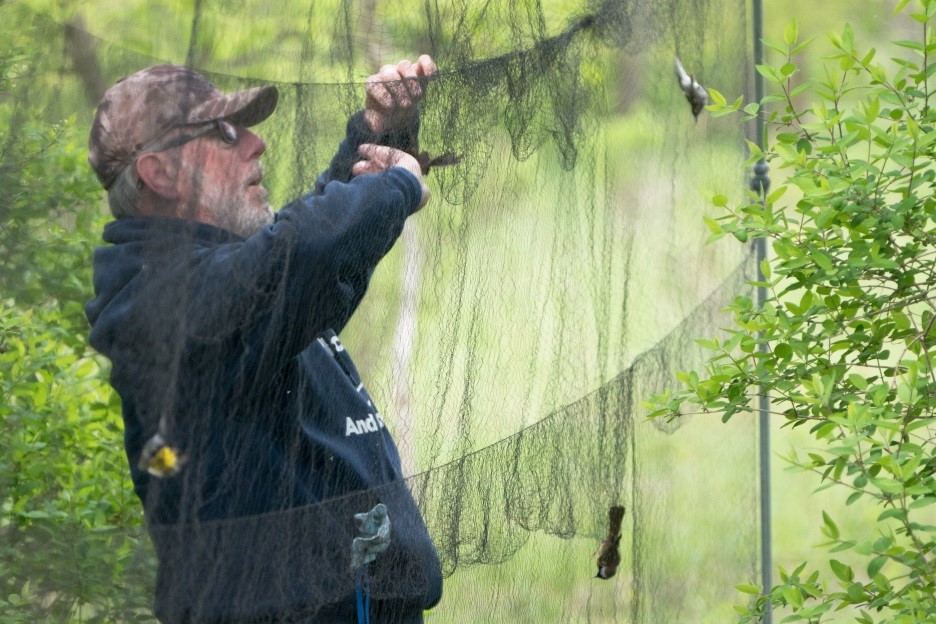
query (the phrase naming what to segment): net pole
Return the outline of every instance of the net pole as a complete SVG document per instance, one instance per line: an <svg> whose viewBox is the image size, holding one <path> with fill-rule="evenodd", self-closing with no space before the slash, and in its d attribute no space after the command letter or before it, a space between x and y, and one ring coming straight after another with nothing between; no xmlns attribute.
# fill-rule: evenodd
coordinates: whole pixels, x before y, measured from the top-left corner
<svg viewBox="0 0 936 624"><path fill-rule="evenodd" d="M761 584L763 593L768 596L772 585L772 548L770 454L770 435L769 424L770 400L766 389L761 387L758 398L758 423L760 519ZM764 17L762 0L752 0L753 55L755 66L763 63L763 29ZM754 242L757 265L757 277L759 284L756 295L758 308L762 307L767 297L767 289L763 285L765 278L761 266L767 255L767 237L759 237ZM763 204L770 185L769 167L763 157L754 166L750 186L760 197ZM763 152L764 144L765 121L760 111L755 118L755 143ZM765 97L765 78L755 70L754 75L755 101L759 102ZM762 624L772 624L772 607L768 599ZM763 352L767 353L767 344L761 341L759 348Z"/></svg>

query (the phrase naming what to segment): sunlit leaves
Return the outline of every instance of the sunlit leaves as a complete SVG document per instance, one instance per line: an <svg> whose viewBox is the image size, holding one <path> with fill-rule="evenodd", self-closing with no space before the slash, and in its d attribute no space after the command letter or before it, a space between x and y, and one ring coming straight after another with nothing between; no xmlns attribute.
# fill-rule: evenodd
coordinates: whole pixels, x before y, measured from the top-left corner
<svg viewBox="0 0 936 624"><path fill-rule="evenodd" d="M4 572L0 577L0 622L13 622L18 612L31 621L59 621L77 604L93 602L103 614L116 602L145 604L146 596L121 594L114 590L130 559L139 549L139 517L126 472L117 399L107 384L103 362L85 345L84 327L73 323L53 305L24 309L12 300L0 301L0 396L5 397L0 407L0 445L5 450L0 461L0 490L4 492L0 530L4 537L0 551ZM44 597L41 601L25 599L24 583Z"/></svg>
<svg viewBox="0 0 936 624"><path fill-rule="evenodd" d="M930 519L936 503L936 317L931 306L936 283L936 204L931 198L936 176L936 116L929 106L930 78L936 71L936 44L924 28L894 44L905 54L888 67L876 61L875 49L863 50L848 24L828 38L832 48L825 76L794 86L791 78L801 70L795 56L809 43L801 43L795 21L785 29L782 43L764 42L779 58L756 67L774 93L756 103L731 102L720 93L713 106L719 114L761 115L770 125L770 143L763 147L752 145L749 165L764 159L779 178L772 193L733 205L722 195L707 195L722 214L706 221L715 238L729 233L739 240L766 236L772 253L760 266L761 277L751 283L768 291L763 303L740 297L729 309L735 317L730 340L700 340L710 353L705 370L682 373L683 390L666 394L666 402L653 405L657 417L710 410L728 417L752 410L751 393L758 388L771 393L773 411L782 415L790 426L805 427L815 437L816 447L788 459L796 469L816 474L819 489L841 488L848 506L860 502L879 506L872 538L849 535L825 512L819 524L829 550L865 558L860 566L834 557L807 575L803 565L791 574L781 571L781 582L768 595L774 605L785 608L783 621L816 621L830 609L853 608L861 621L918 621L920 614L936 612L936 529ZM936 1L915 2L911 18L924 24L936 14ZM761 595L742 613L744 621L758 621L769 597Z"/></svg>
<svg viewBox="0 0 936 624"><path fill-rule="evenodd" d="M151 596L126 587L147 587L153 570L141 546L140 516L126 471L118 400L107 384L105 362L86 345L87 325L81 305L90 297L90 255L100 236L100 188L86 164L85 137L73 132L74 119L51 123L42 119L46 111L34 110L11 95L29 62L28 54L4 56L2 48L13 42L0 42L0 160L0 215L3 223L0 250L0 449L0 622L139 621ZM17 124L3 123L15 117Z"/></svg>

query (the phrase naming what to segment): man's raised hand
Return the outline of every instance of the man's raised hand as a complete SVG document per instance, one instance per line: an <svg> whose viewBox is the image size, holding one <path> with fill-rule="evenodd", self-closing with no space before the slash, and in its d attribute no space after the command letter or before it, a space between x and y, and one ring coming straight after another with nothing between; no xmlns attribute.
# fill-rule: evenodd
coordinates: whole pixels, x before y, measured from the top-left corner
<svg viewBox="0 0 936 624"><path fill-rule="evenodd" d="M421 198L417 209L422 208L427 202L431 192L424 182L421 167L416 158L406 152L390 147L372 144L363 144L357 149L361 159L352 166L352 174L356 176L365 174L382 172L391 167L401 167L409 171L417 178L421 187Z"/></svg>
<svg viewBox="0 0 936 624"><path fill-rule="evenodd" d="M421 55L414 64L405 59L396 65L386 65L380 68L379 72L367 79L365 89L365 121L372 131L379 134L392 129L401 129L412 120L417 111L417 105L424 95L429 78L437 71L434 61L427 55Z"/></svg>

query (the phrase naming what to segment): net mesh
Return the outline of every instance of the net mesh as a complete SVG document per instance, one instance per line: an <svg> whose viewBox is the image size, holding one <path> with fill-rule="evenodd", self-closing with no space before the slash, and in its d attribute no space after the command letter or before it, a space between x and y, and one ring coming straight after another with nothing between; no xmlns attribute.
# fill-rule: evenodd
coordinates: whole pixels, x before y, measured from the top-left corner
<svg viewBox="0 0 936 624"><path fill-rule="evenodd" d="M166 621L213 621L292 610L296 618L322 616L362 586L362 574L348 566L354 514L385 503L397 541L367 569L365 583L380 622L415 610L431 582L433 562L406 556L407 535L421 531L403 508L414 499L438 554L446 589L432 621L523 621L714 622L729 619L737 583L754 578L757 568L754 424L737 418L728 426L689 416L676 423L648 422L640 403L673 383L675 372L699 366L703 355L694 341L728 324L721 311L754 275L752 257L741 245L705 246L703 187L734 196L743 189L743 128L704 115L695 121L673 74L673 57L724 94L747 91L747 5L736 0L546 2L542 0L297 0L286 2L195 0L194 5L116 3L64 8L36 2L0 6L0 13L44 45L14 96L54 120L73 114L88 122L103 91L121 77L158 62L188 63L225 91L275 83L281 93L277 111L255 130L267 141L264 182L276 207L310 190L344 136L345 120L362 107L364 79L382 64L430 53L439 67L421 107L420 150L460 157L459 165L434 168L428 177L433 196L427 207L409 219L398 242L377 268L365 297L340 336L397 443L405 480L365 489L335 487L317 503L220 519L191 510L178 524L143 526L116 520L64 534L39 536L9 523L2 530L11 550L34 548L47 555L48 568L20 570L0 586L14 592L28 579L38 599L24 610L43 621L152 621L153 594L162 591ZM227 455L211 459L216 475L241 475L239 444L184 410L169 419L168 434L181 441L219 435ZM594 579L596 550L608 530L608 508L624 505L619 573L611 580ZM118 589L65 590L83 575L94 579L98 550L122 551ZM138 381L167 394L202 362L182 362L167 355L185 350L183 338L164 346L165 378ZM289 485L235 480L211 495L247 501L260 489ZM14 229L7 229L5 273L30 257ZM269 399L245 388L237 399L245 413ZM170 300L163 311L171 328L183 322L180 301ZM185 485L187 470L206 462L192 445L188 467L171 479ZM151 539L162 554L159 588ZM53 562L77 560L85 567L63 570Z"/></svg>

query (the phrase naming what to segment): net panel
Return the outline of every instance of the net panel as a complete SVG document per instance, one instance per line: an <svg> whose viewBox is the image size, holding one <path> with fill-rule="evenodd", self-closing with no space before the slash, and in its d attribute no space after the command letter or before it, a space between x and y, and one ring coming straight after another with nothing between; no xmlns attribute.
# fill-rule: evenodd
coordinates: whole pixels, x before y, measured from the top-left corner
<svg viewBox="0 0 936 624"><path fill-rule="evenodd" d="M672 383L674 372L700 365L702 355L693 340L727 324L719 312L752 276L752 259L741 246L705 246L703 187L734 196L743 188L743 129L704 116L695 121L673 75L673 57L724 94L746 90L746 6L734 0L561 2L511 1L297 1L279 3L200 1L182 7L172 3L65 8L25 2L6 7L36 39L49 42L21 96L54 119L74 113L89 121L101 92L120 77L157 62L189 63L225 91L276 83L281 96L276 113L256 129L267 141L264 180L277 207L311 188L344 134L345 120L362 106L364 79L380 65L426 52L439 64L421 109L420 148L434 155L454 153L462 162L430 172L433 200L408 222L400 239L376 270L368 294L340 336L397 442L406 481L327 497L317 504L229 519L188 518L184 524L144 528L111 527L110 542L74 535L42 543L50 555L89 543L89 566L96 548L126 548L125 586L106 601L58 599L56 574L45 574L36 608L49 620L70 621L81 602L100 621L149 621L156 580L150 537L162 548L174 591L211 586L211 597L169 596L170 604L225 605L225 614L261 614L288 602L311 615L351 594L362 578L346 564L355 529L349 518L381 501L394 521L412 495L438 552L447 590L431 617L438 621L724 621L736 597L732 586L753 577L756 569L755 425L737 420L730 427L689 417L676 424L648 423L640 402ZM424 565L391 548L368 572L369 593L390 614L409 610L430 582ZM611 581L594 580L595 550L606 532L609 506L625 506L620 572ZM224 495L236 499L271 484L237 483ZM219 461L236 464L238 440L230 439ZM11 544L37 544L35 538L11 534Z"/></svg>

